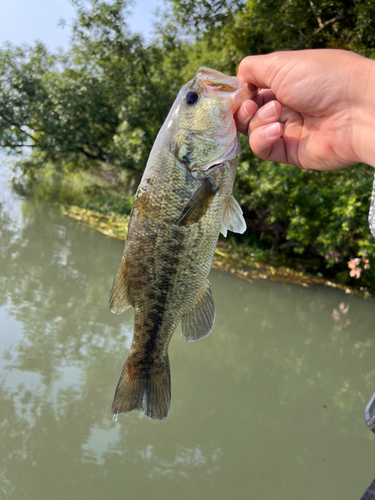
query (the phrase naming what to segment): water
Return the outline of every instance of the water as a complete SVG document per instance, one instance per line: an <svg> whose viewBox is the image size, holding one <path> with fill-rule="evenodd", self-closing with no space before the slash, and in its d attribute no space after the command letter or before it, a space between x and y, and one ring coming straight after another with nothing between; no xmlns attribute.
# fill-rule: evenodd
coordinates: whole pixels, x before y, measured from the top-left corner
<svg viewBox="0 0 375 500"><path fill-rule="evenodd" d="M149 498L168 500L250 498L286 500L358 500L375 475L375 440L363 421L363 409L375 389L375 303L322 287L306 288L261 280L250 284L230 275L212 271L210 279L217 309L215 328L208 338L193 344L185 342L176 331L171 343L172 401L170 417L163 421L154 421L138 413L119 415L115 424L110 411L114 391L131 342L133 315L131 309L118 317L108 311L108 295L124 245L61 215L57 208L36 205L11 192L8 171L3 164L0 175L0 499L64 500Z"/></svg>

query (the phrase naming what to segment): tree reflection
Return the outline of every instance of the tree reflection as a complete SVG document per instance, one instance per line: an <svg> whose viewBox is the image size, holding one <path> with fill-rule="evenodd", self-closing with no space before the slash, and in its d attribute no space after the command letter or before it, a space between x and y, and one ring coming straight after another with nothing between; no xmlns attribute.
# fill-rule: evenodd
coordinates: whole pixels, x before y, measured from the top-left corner
<svg viewBox="0 0 375 500"><path fill-rule="evenodd" d="M133 318L132 311L120 316L111 315L108 310L108 294L122 251L122 245L61 215L57 209L21 202L23 224L16 224L8 208L0 207L0 350L5 369L0 376L0 491L6 498L73 499L120 498L137 494L141 499L162 490L167 498L215 497L225 498L234 493L241 498L249 494L287 498L324 498L327 484L333 484L338 495L339 476L319 470L328 435L332 446L323 457L336 463L340 473L348 466L342 449L352 450L357 466L365 474L370 452L364 443L372 438L362 425L362 409L375 387L373 328L375 315L373 303L321 288L304 289L279 283L258 282L247 285L233 276L214 273L210 276L217 310L215 328L209 338L192 345L173 337L170 354L172 371L172 412L165 422L155 422L137 413L120 417L116 425L111 421L110 407L116 383L131 340ZM4 329L3 317L20 324L23 336L13 339L14 330ZM367 482L359 474L357 478L360 491ZM341 492L348 494L348 487L344 484Z"/></svg>

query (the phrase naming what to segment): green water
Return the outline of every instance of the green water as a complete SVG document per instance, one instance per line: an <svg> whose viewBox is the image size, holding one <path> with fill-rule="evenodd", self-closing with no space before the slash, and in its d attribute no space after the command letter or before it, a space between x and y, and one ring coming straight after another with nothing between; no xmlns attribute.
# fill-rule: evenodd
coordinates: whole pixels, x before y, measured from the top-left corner
<svg viewBox="0 0 375 500"><path fill-rule="evenodd" d="M21 500L152 499L175 500L227 499L328 500L357 500L375 476L375 439L363 422L363 409L375 389L375 303L323 287L306 288L261 280L250 284L230 275L213 271L210 276L217 312L214 330L208 338L194 344L186 343L177 331L171 341L172 402L170 415L165 421L154 421L138 413L120 416L114 424L110 410L114 391L131 342L133 314L131 310L117 317L108 311L109 291L124 245L61 215L58 209L28 202L10 190L8 169L0 167L0 498Z"/></svg>

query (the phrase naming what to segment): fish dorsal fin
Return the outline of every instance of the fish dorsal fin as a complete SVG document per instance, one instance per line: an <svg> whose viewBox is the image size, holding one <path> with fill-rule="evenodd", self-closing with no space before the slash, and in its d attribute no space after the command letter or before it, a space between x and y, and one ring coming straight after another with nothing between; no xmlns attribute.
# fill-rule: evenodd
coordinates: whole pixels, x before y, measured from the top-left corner
<svg viewBox="0 0 375 500"><path fill-rule="evenodd" d="M240 206L236 200L233 195L231 195L226 206L221 223L221 232L225 238L227 235L227 230L241 234L245 232L246 228L246 223L244 219L242 210Z"/></svg>
<svg viewBox="0 0 375 500"><path fill-rule="evenodd" d="M123 312L127 309L132 305L129 299L127 291L126 278L125 262L124 257L120 265L117 273L114 279L110 295L109 306L112 313L119 314Z"/></svg>
<svg viewBox="0 0 375 500"><path fill-rule="evenodd" d="M181 333L184 339L190 342L199 340L209 335L213 327L215 318L215 307L212 293L209 287L209 283L207 280L206 283L203 287L194 305L187 314L182 317L181 324Z"/></svg>
<svg viewBox="0 0 375 500"><path fill-rule="evenodd" d="M209 177L204 180L202 184L192 196L187 203L183 209L178 222L179 225L190 225L199 221L204 215L207 211L210 205L218 190L213 185L212 179Z"/></svg>

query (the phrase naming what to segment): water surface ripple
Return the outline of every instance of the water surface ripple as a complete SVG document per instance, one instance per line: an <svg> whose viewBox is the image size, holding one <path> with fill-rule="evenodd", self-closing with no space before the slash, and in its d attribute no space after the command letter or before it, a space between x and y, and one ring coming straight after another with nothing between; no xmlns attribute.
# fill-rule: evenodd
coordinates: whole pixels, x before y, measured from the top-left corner
<svg viewBox="0 0 375 500"><path fill-rule="evenodd" d="M9 170L3 163L0 169L0 498L49 500L144 499L182 500L262 498L280 500L358 500L375 475L375 440L363 422L363 409L375 388L374 303L323 287L304 288L288 284L257 281L251 284L229 275L213 271L210 276L217 312L214 330L208 338L194 344L187 344L176 331L171 343L172 400L170 416L164 421L153 421L139 413L121 415L114 424L110 410L114 391L131 342L134 315L130 310L118 317L108 311L109 291L124 245L61 215L58 209L28 202L10 189Z"/></svg>

